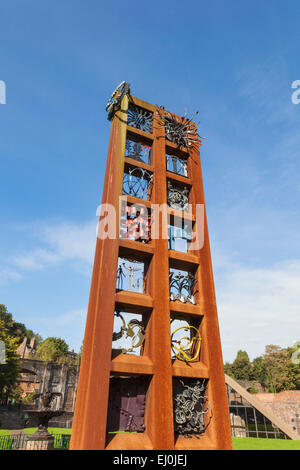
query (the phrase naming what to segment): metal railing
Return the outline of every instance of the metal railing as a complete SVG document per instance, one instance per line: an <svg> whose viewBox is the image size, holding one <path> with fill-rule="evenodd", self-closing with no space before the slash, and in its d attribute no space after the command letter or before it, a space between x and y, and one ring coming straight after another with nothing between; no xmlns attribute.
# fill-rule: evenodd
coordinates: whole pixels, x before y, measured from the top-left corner
<svg viewBox="0 0 300 470"><path fill-rule="evenodd" d="M28 440L30 436L23 433L18 434L10 435L4 435L0 436L0 450L26 450ZM65 434L54 434L54 450L68 450L70 442L71 435ZM39 450L38 448L35 450Z"/></svg>

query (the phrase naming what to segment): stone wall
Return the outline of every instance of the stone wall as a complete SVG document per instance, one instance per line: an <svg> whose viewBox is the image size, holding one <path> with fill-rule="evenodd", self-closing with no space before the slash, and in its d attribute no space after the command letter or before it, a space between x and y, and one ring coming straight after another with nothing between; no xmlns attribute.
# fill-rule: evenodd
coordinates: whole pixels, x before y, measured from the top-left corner
<svg viewBox="0 0 300 470"><path fill-rule="evenodd" d="M261 393L255 394L255 398L259 399L265 406L269 407L272 412L281 419L295 431L300 435L300 391L285 391L277 394L269 393Z"/></svg>
<svg viewBox="0 0 300 470"><path fill-rule="evenodd" d="M68 366L63 364L49 363L33 359L23 358L21 361L21 372L19 380L19 384L23 392L23 399L32 392L43 393L47 391L58 392L60 395L56 397L52 407L56 410L61 409L65 412L60 416L54 418L48 422L50 427L62 427L71 428L73 419L79 372L79 366ZM0 428L7 429L20 429L24 427L24 415L28 409L37 409L38 405L38 399L35 403L10 406L0 406ZM26 427L35 427L37 424L37 419L30 417Z"/></svg>

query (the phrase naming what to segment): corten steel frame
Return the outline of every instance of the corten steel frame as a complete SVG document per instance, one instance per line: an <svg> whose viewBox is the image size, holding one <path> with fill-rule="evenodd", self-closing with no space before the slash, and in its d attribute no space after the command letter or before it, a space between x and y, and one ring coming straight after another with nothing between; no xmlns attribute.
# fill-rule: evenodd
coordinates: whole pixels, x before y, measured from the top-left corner
<svg viewBox="0 0 300 470"><path fill-rule="evenodd" d="M232 449L232 444L220 339L206 215L204 215L204 244L202 249L186 253L168 250L168 240L161 237L146 244L126 239L112 239L97 240L79 381L70 449L172 450L191 449ZM142 201L144 205L167 203L167 180L191 186L190 200L193 210L189 216L195 222L196 204L204 204L204 195L199 150L193 148L188 155L186 148L181 150L188 158L188 178L166 171L166 151L176 152L176 145L166 140L163 127L156 125L156 107L137 98L124 96L120 110L116 112L112 122L102 202L113 204L117 213L117 225L120 221L119 206L119 197L122 193L123 176L125 163L144 168L153 174L153 188L150 201ZM110 378L111 374L128 375L145 375L151 378L146 398L145 423L145 433L121 433L108 437L106 429ZM204 434L199 438L195 436L174 435L172 377L202 379L208 379L207 395L212 413L212 418ZM114 313L116 308L134 312L149 312L149 319L146 329L146 340L142 356L121 354L111 359ZM187 363L179 360L171 360L171 341L170 318L178 315L201 321L201 334L202 340L200 361ZM149 263L147 274L147 289L145 294L116 290L118 255L132 256ZM196 305L169 300L169 267L195 272L197 282ZM149 134L127 125L127 113L129 99L142 108L153 112L153 133ZM151 164L142 163L125 157L126 132L152 144ZM127 196L128 202L142 202L138 199ZM169 207L170 213L182 213ZM119 234L119 225L115 233Z"/></svg>

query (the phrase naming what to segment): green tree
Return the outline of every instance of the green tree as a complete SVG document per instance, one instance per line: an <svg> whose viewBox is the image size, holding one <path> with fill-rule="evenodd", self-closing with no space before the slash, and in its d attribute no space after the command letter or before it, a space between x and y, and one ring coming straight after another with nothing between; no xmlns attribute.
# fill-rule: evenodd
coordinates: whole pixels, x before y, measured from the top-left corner
<svg viewBox="0 0 300 470"><path fill-rule="evenodd" d="M17 354L18 338L14 337L9 334L9 329L5 325L4 319L0 318L0 341L3 341L5 345L5 364L0 364L0 399L4 399L9 397L13 395L16 389L17 379L19 374L20 368L20 360Z"/></svg>
<svg viewBox="0 0 300 470"><path fill-rule="evenodd" d="M296 388L293 378L291 374L291 359L289 354L287 350L283 349L279 346L275 345L267 345L263 357L263 365L266 371L266 383L271 393L278 393L285 390L291 390Z"/></svg>
<svg viewBox="0 0 300 470"><path fill-rule="evenodd" d="M290 365L289 365L291 380L293 381L294 387L296 390L300 390L300 358L299 343L291 347L287 348L287 353L290 360Z"/></svg>
<svg viewBox="0 0 300 470"><path fill-rule="evenodd" d="M67 355L68 351L68 346L64 339L53 337L48 337L38 345L36 352L34 356L35 358L46 362L69 363L69 359Z"/></svg>
<svg viewBox="0 0 300 470"><path fill-rule="evenodd" d="M232 369L232 364L228 362L227 361L224 365L224 373L229 376L232 377L234 377Z"/></svg>
<svg viewBox="0 0 300 470"><path fill-rule="evenodd" d="M265 384L266 382L267 374L263 360L261 356L256 358L252 361L251 380L261 383L259 384Z"/></svg>
<svg viewBox="0 0 300 470"><path fill-rule="evenodd" d="M237 380L251 380L251 372L252 368L250 360L247 352L246 351L238 350L236 358L232 364L232 371L233 377Z"/></svg>
<svg viewBox="0 0 300 470"><path fill-rule="evenodd" d="M8 333L12 336L17 338L19 345L26 336L30 341L35 336L37 343L41 340L40 336L35 334L32 330L26 328L24 324L19 322L15 322L11 313L8 312L7 308L4 304L0 304L0 320L3 320L5 326L8 330Z"/></svg>

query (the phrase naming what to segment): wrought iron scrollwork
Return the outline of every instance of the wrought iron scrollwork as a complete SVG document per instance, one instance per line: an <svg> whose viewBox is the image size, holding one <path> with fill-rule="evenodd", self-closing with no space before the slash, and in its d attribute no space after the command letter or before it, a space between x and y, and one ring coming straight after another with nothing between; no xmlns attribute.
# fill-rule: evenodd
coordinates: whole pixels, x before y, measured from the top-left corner
<svg viewBox="0 0 300 470"><path fill-rule="evenodd" d="M125 339L130 338L131 340L131 347L128 349L122 349L122 353L136 352L135 350L139 348L143 345L145 338L145 329L141 321L137 320L138 319L133 319L128 322L127 326L124 318L120 312L115 312L115 316L120 318L122 322L122 325L119 332L114 332L112 340L113 342L118 340L122 338L125 333L126 333Z"/></svg>
<svg viewBox="0 0 300 470"><path fill-rule="evenodd" d="M183 303L189 302L195 305L196 301L194 295L194 289L196 282L196 277L190 273L184 274L180 272L177 274L170 270L169 274L170 296L170 300L174 301L178 300Z"/></svg>
<svg viewBox="0 0 300 470"><path fill-rule="evenodd" d="M188 150L197 149L199 145L203 145L201 139L198 134L197 125L192 121L195 116L198 112L191 118L177 116L173 113L163 110L157 107L158 122L158 126L165 129L166 139L174 143L179 147L182 146L187 148Z"/></svg>
<svg viewBox="0 0 300 470"><path fill-rule="evenodd" d="M112 120L113 117L116 111L120 109L122 100L123 98L126 94L130 94L130 83L123 81L118 86L114 91L107 103L106 108L107 113L108 111L108 120Z"/></svg>
<svg viewBox="0 0 300 470"><path fill-rule="evenodd" d="M172 351L176 358L186 362L190 362L198 360L200 351L201 343L201 336L199 330L195 327L191 325L187 325L185 326L181 326L177 328L172 332L171 337L171 345ZM184 332L189 335L180 336ZM180 332L179 337L176 333Z"/></svg>
<svg viewBox="0 0 300 470"><path fill-rule="evenodd" d="M132 104L130 104L128 110L128 125L149 133L152 133L153 113Z"/></svg>
<svg viewBox="0 0 300 470"><path fill-rule="evenodd" d="M169 206L175 209L183 210L187 211L188 209L189 199L189 195L190 191L186 186L182 187L177 185L175 185L169 181L168 182L168 187L167 202Z"/></svg>
<svg viewBox="0 0 300 470"><path fill-rule="evenodd" d="M175 379L174 384L174 428L176 433L185 435L187 436L195 434L200 434L204 433L210 421L205 426L204 417L209 411L210 407L206 395L207 381L204 379L186 383L180 379Z"/></svg>
<svg viewBox="0 0 300 470"><path fill-rule="evenodd" d="M137 167L129 168L128 173L124 173L123 186L123 194L130 195L142 199L147 199L151 191L152 185L153 174L150 173L144 169Z"/></svg>

